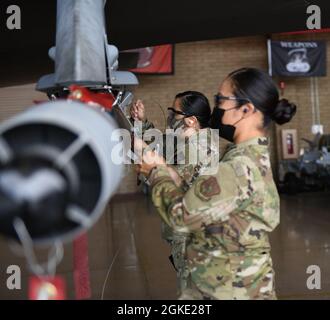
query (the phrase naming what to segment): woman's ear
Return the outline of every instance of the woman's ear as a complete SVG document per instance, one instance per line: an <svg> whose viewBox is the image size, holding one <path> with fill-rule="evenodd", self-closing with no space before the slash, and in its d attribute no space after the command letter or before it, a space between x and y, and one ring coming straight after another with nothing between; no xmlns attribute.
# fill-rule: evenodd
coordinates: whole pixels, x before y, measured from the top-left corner
<svg viewBox="0 0 330 320"><path fill-rule="evenodd" d="M183 120L186 126L190 128L193 126L193 122L192 117L187 117L189 118L184 118L184 120Z"/></svg>
<svg viewBox="0 0 330 320"><path fill-rule="evenodd" d="M190 116L192 117L188 117L184 119L184 121L187 127L191 127L192 128L196 127L196 125L198 121L196 117L194 116Z"/></svg>
<svg viewBox="0 0 330 320"><path fill-rule="evenodd" d="M243 113L243 117L245 117L245 118L253 114L255 109L255 108L252 103L248 103L242 106Z"/></svg>

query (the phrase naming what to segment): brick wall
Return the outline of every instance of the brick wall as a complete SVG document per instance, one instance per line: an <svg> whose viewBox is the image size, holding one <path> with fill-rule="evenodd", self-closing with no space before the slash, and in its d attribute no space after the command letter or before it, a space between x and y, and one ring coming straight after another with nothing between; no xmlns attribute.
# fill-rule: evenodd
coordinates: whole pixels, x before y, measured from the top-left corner
<svg viewBox="0 0 330 320"><path fill-rule="evenodd" d="M187 90L195 90L204 92L213 103L213 96L218 90L219 84L229 72L241 67L255 67L268 70L266 38L262 36L239 38L179 44L175 45L175 76L139 76L140 84L135 90L135 96L144 101L149 119L154 122L155 126L160 129L164 129L165 120L161 107L166 114L167 107L171 106L174 96L179 92ZM298 139L312 137L311 131L312 119L310 88L310 79L296 79L285 79L286 84L285 97L294 102L298 105L298 113L292 122L271 132L272 141L277 143L277 148L272 147L272 159L275 167L277 158L281 158L280 139L280 130L284 128L296 128L298 132ZM30 105L33 99L39 99L43 97L41 94L33 92L34 85L27 85L19 87L0 88L0 121ZM330 110L328 103L330 96L330 80L329 76L319 79L319 85L321 116L321 121L324 126L325 133L330 132ZM277 40L327 40L328 60L330 53L330 34L318 34L314 35L294 35L288 36L278 35L272 37ZM137 191L136 177L131 168L127 166L127 174L120 187L119 193L129 193ZM327 73L330 75L329 63ZM277 83L281 79L275 79ZM299 143L300 147L304 145Z"/></svg>

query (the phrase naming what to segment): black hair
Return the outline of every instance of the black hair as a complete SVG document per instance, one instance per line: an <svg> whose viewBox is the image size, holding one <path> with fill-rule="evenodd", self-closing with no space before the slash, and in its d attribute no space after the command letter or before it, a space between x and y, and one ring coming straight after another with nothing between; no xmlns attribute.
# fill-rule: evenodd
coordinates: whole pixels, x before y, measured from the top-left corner
<svg viewBox="0 0 330 320"><path fill-rule="evenodd" d="M199 92L195 91L184 91L186 92L178 93L175 97L175 99L180 99L181 104L181 108L183 112L190 116L195 116L199 122L201 128L209 127L208 126L211 115L211 108L208 100L206 96Z"/></svg>
<svg viewBox="0 0 330 320"><path fill-rule="evenodd" d="M296 105L290 102L286 99L279 99L279 93L275 84L269 75L264 71L254 68L241 68L229 74L228 78L232 81L234 95L238 98L249 100L264 116L264 121L263 126L268 127L272 120L281 125L290 121L296 112Z"/></svg>

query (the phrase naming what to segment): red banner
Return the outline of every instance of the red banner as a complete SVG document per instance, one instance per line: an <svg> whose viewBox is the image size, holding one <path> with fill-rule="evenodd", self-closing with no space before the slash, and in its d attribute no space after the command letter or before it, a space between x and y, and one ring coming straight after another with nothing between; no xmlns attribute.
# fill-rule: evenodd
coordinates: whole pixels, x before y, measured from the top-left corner
<svg viewBox="0 0 330 320"><path fill-rule="evenodd" d="M162 46L148 47L144 48L125 51L126 52L138 53L139 55L137 65L137 67L129 70L133 72L141 74L174 74L174 45L160 45Z"/></svg>

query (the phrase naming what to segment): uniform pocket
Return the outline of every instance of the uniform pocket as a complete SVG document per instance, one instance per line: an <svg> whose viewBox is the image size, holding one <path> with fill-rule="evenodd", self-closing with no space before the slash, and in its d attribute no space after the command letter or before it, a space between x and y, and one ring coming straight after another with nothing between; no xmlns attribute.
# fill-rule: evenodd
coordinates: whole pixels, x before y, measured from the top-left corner
<svg viewBox="0 0 330 320"><path fill-rule="evenodd" d="M193 283L203 292L215 299L231 299L232 295L232 274L228 258L219 258L211 257L204 255L199 255L198 260L194 258L194 261L189 261L189 269Z"/></svg>

